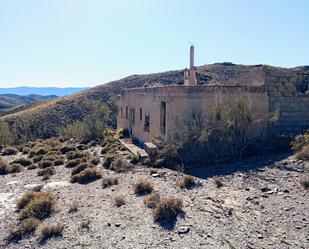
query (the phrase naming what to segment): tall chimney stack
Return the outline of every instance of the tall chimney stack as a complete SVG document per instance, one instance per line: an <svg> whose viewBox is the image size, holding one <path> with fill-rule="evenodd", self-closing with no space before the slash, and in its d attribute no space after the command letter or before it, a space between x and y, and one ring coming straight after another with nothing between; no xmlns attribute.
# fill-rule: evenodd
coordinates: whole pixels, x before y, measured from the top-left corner
<svg viewBox="0 0 309 249"><path fill-rule="evenodd" d="M192 44L190 47L190 69L194 68L194 47Z"/></svg>

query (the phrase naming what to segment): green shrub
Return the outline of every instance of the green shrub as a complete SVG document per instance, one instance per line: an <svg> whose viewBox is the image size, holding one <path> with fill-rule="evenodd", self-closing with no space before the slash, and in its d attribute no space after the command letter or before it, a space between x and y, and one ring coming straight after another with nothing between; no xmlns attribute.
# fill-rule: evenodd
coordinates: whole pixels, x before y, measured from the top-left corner
<svg viewBox="0 0 309 249"><path fill-rule="evenodd" d="M109 111L106 105L98 101L94 101L90 104L94 105L92 107L93 112L90 114L84 117L82 121L78 121L71 124L61 130L61 135L66 138L74 138L84 142L88 142L94 140L103 139L105 135L106 128L106 124L109 119Z"/></svg>
<svg viewBox="0 0 309 249"><path fill-rule="evenodd" d="M94 168L88 168L82 171L78 174L72 176L71 178L71 182L74 183L86 184L96 180L102 178L102 173Z"/></svg>
<svg viewBox="0 0 309 249"><path fill-rule="evenodd" d="M37 228L39 224L39 222L38 220L33 218L29 218L22 221L21 222L14 230L10 231L10 233L7 239L9 243L13 242L17 242L25 237L30 235L34 233Z"/></svg>
<svg viewBox="0 0 309 249"><path fill-rule="evenodd" d="M151 183L146 180L140 180L138 183L134 184L133 189L134 187L134 193L137 195L145 195L149 194L153 191L153 187Z"/></svg>
<svg viewBox="0 0 309 249"><path fill-rule="evenodd" d="M50 192L36 192L34 196L21 211L20 216L21 219L34 218L36 218L40 220L47 218L55 211L56 199L52 193Z"/></svg>
<svg viewBox="0 0 309 249"><path fill-rule="evenodd" d="M28 166L32 164L34 162L29 158L20 158L15 160L14 159L13 163L17 163L23 166Z"/></svg>
<svg viewBox="0 0 309 249"><path fill-rule="evenodd" d="M44 225L40 230L39 234L39 238L41 242L45 241L53 237L60 237L63 235L64 225L59 223L60 224L52 224Z"/></svg>
<svg viewBox="0 0 309 249"><path fill-rule="evenodd" d="M3 155L7 156L8 155L16 155L18 153L18 149L16 147L10 146L6 146L8 147L5 147L3 151Z"/></svg>
<svg viewBox="0 0 309 249"><path fill-rule="evenodd" d="M162 223L169 223L174 222L177 218L178 215L182 215L184 213L182 209L183 205L181 199L175 198L162 198L156 206L154 210L153 215L154 221Z"/></svg>

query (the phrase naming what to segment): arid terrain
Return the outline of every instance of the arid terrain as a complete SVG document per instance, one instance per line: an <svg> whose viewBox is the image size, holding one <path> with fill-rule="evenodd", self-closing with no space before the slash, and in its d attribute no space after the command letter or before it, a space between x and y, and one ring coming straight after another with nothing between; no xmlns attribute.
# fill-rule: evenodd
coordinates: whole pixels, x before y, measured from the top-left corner
<svg viewBox="0 0 309 249"><path fill-rule="evenodd" d="M21 172L0 176L0 248L192 248L309 248L309 191L300 185L301 180L309 177L309 163L297 160L288 154L279 154L253 158L237 163L196 168L189 173L200 177L195 178L196 185L189 189L179 187L178 183L184 174L164 168L156 169L138 164L120 173L102 166L106 155L102 154L100 144L87 149L91 158L98 154L101 162L95 167L103 173L103 179L111 176L118 179L118 184L103 189L101 179L86 184L70 183L71 169L63 165L55 166L56 173L44 180L37 174L39 169L27 170L26 166ZM55 213L43 220L39 228L45 224L64 224L63 236L48 239L43 242L39 240L37 232L16 242L7 243L6 238L19 221L19 213L16 207L16 201L25 193L38 185L43 185L42 191L51 191L57 198ZM153 192L157 192L161 197L176 197L182 200L184 214L178 216L176 222L164 225L154 221L153 210L144 205L144 199L148 196L139 196L134 193L134 185L140 180L147 180L153 185ZM122 196L125 204L118 207L114 205L115 196ZM25 155L19 154L12 156L3 156L4 161L9 162ZM128 152L123 149L117 152L123 156L129 156Z"/></svg>

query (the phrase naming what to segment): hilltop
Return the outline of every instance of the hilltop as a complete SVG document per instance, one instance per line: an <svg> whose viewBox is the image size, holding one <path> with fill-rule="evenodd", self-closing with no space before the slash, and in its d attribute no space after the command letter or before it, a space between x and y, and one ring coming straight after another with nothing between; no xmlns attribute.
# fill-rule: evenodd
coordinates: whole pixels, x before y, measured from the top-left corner
<svg viewBox="0 0 309 249"><path fill-rule="evenodd" d="M166 72L141 75L134 75L94 87L79 93L49 101L36 105L22 108L22 110L17 110L5 115L0 116L0 121L6 121L17 127L28 127L35 128L39 137L44 134L44 138L56 135L60 128L77 120L81 120L86 115L91 112L91 108L87 103L88 100L99 100L105 102L108 106L112 107L112 97L118 95L122 89L156 85L160 85L183 84L183 70L175 70ZM283 70L307 73L309 70L309 66L298 67L289 69L272 67L267 65L238 65L226 62L201 66L197 67L197 74L198 84L218 85L223 84L229 85L244 84L249 82L253 85L259 85L263 84L263 73L266 68L274 68L278 70Z"/></svg>

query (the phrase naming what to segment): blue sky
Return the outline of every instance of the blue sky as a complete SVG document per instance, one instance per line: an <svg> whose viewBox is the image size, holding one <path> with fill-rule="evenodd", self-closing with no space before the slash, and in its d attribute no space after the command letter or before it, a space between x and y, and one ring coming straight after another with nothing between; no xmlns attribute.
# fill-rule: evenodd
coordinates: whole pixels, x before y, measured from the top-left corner
<svg viewBox="0 0 309 249"><path fill-rule="evenodd" d="M150 73L184 68L189 62L188 54L190 41L196 46L196 65L200 65L226 61L243 64L267 64L285 67L309 64L309 1L304 0L194 0L57 0L0 0L0 87L9 87L21 85L38 86L93 86L133 74Z"/></svg>

